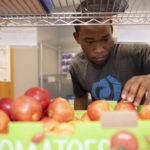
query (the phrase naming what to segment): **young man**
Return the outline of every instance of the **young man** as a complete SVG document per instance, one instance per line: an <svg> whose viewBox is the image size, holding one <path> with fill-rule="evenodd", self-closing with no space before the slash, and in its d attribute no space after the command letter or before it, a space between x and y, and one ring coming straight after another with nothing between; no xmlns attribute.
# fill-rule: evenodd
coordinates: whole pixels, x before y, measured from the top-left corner
<svg viewBox="0 0 150 150"><path fill-rule="evenodd" d="M70 67L70 71L72 79L75 98L74 104L76 109L87 109L88 103L88 93L90 93L92 97L92 100L96 100L100 99L120 101L121 99L126 100L131 102L137 106L140 104L150 104L150 47L145 44L117 44L113 42L112 33L112 27L107 25L97 25L91 26L80 26L74 28L77 30L73 33L74 37L77 42L81 47L83 51L74 57L71 63ZM147 91L148 93L146 98L143 97Z"/></svg>
<svg viewBox="0 0 150 150"><path fill-rule="evenodd" d="M143 44L117 44L113 42L112 34L112 30L111 26L96 25L94 26L79 26L79 32L74 32L74 38L80 45L83 51L75 57L71 63L70 67L70 71L72 79L74 92L75 96L75 100L74 104L76 109L86 109L88 105L88 93L91 93L92 100L101 99L121 101L121 98L134 103L136 105L142 104L142 99L147 91L148 93L147 98L143 100L144 104L150 104L150 46Z"/></svg>

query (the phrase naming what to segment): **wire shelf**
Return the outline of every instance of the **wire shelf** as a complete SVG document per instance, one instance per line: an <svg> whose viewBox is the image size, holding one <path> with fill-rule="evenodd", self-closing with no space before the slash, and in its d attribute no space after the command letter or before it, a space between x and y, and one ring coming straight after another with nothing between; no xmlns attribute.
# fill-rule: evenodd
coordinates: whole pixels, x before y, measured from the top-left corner
<svg viewBox="0 0 150 150"><path fill-rule="evenodd" d="M0 26L4 27L23 26L53 26L76 25L100 25L98 24L105 25L150 25L150 0L85 0L85 2L81 0L51 0L52 8L51 12L47 13L38 0L0 0Z"/></svg>

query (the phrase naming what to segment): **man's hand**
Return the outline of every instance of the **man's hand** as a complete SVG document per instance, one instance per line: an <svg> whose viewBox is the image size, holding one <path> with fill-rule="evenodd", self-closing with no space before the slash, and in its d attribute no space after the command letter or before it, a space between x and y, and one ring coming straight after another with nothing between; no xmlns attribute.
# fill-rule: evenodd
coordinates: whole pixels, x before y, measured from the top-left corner
<svg viewBox="0 0 150 150"><path fill-rule="evenodd" d="M133 102L134 105L136 106L140 105L142 99L145 93L148 92L148 94L145 100L144 104L147 105L145 104L150 104L150 75L145 75L141 76L135 76L131 78L131 79L127 81L124 87L121 95L122 99L124 99L128 101Z"/></svg>

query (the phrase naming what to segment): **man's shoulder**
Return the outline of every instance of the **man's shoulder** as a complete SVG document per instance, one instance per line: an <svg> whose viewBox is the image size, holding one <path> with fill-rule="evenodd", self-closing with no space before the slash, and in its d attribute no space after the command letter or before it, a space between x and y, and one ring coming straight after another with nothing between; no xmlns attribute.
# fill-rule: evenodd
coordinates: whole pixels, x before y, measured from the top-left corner
<svg viewBox="0 0 150 150"><path fill-rule="evenodd" d="M140 53L138 52L142 53L141 52L143 53L146 49L146 51L149 50L150 52L150 45L149 45L146 43L118 43L117 46L118 44L117 52L122 53L131 54Z"/></svg>
<svg viewBox="0 0 150 150"><path fill-rule="evenodd" d="M116 58L117 56L117 58L126 60L128 58L135 59L133 58L137 59L140 59L142 55L143 56L147 56L149 55L150 57L150 45L149 45L145 43L119 43L117 48L114 48L113 52L113 56L114 54Z"/></svg>
<svg viewBox="0 0 150 150"><path fill-rule="evenodd" d="M119 48L130 50L131 49L140 49L147 48L150 46L146 43L120 43L119 46Z"/></svg>

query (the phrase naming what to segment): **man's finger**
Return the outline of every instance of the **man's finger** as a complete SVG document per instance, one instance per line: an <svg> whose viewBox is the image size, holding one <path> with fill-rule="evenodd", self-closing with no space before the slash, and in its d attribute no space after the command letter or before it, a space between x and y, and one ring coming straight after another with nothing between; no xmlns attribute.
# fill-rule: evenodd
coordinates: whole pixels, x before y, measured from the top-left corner
<svg viewBox="0 0 150 150"><path fill-rule="evenodd" d="M149 88L147 96L144 102L144 105L149 105L150 103L150 90Z"/></svg>
<svg viewBox="0 0 150 150"><path fill-rule="evenodd" d="M135 81L134 79L134 83L133 81L132 85L130 85L130 90L128 91L127 98L126 98L129 102L133 102L137 94L137 92L138 92L142 82L141 80Z"/></svg>
<svg viewBox="0 0 150 150"><path fill-rule="evenodd" d="M121 97L123 98L121 99L127 99L128 98L130 102L133 101L134 98L129 98L128 94L130 93L130 95L133 90L134 90L134 87L132 88L133 85L136 84L135 87L136 88L138 89L139 85L141 82L141 80L136 79L139 77L134 77L132 78L126 82L126 83L122 91ZM133 93L135 93L134 91ZM131 89L131 92L130 91Z"/></svg>
<svg viewBox="0 0 150 150"><path fill-rule="evenodd" d="M131 78L130 80L127 81L122 91L121 96L122 99L126 99L127 97L127 95L130 89L130 85L131 86L133 82Z"/></svg>
<svg viewBox="0 0 150 150"><path fill-rule="evenodd" d="M142 83L141 86L140 86L135 99L134 102L135 107L136 106L140 105L141 101L144 96L145 92L146 94L147 88L148 85L144 83Z"/></svg>

